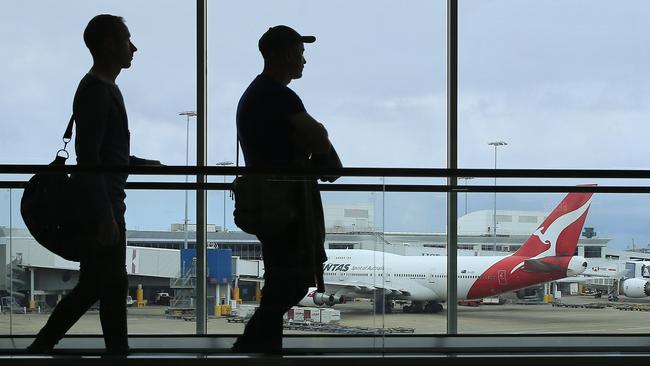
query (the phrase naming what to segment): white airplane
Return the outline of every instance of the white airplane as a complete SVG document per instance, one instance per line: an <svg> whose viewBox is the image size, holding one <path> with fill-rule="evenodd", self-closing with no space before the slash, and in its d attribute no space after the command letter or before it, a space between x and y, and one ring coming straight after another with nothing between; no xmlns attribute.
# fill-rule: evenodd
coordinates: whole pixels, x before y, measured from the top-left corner
<svg viewBox="0 0 650 366"><path fill-rule="evenodd" d="M569 193L546 219L516 252L507 256L458 256L458 300L479 299L517 290L534 285L580 274L586 270L587 262L583 257L574 256L579 238L590 206L592 193ZM376 312L390 312L392 300L409 300L412 304L403 310L414 312L439 312L443 309L441 303L447 300L447 256L404 256L376 251L354 250L327 250L328 261L324 263L325 293L317 293L313 287L301 302L301 306L332 306L353 298L373 298Z"/></svg>
<svg viewBox="0 0 650 366"><path fill-rule="evenodd" d="M601 265L589 268L577 280L582 283L585 287L599 290L596 296L600 296L604 292L614 299L618 299L618 295L623 295L629 298L642 298L650 296L650 262L633 260L623 263L616 263L603 266Z"/></svg>
<svg viewBox="0 0 650 366"><path fill-rule="evenodd" d="M627 273L633 277L622 278L619 283L619 293L629 298L641 298L650 296L650 262L645 261L635 262L628 261L626 264Z"/></svg>

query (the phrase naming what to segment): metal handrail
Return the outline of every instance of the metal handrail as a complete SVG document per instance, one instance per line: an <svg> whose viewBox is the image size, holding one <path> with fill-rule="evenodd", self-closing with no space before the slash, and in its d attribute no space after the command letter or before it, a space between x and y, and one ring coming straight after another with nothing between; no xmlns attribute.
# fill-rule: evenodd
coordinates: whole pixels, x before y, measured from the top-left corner
<svg viewBox="0 0 650 366"><path fill-rule="evenodd" d="M350 168L328 169L298 169L294 168L272 169L262 169L242 167L152 166L84 166L24 165L10 164L0 166L0 174L69 173L93 173L118 172L136 175L223 175L232 176L244 174L316 177L328 175L348 177L389 177L412 178L440 178L469 176L490 178L494 177L528 179L532 178L545 179L606 179L650 179L650 170L573 170L551 169L454 169L400 168ZM320 184L320 191L373 192L416 192L521 193L555 193L578 192L611 193L650 193L650 184L606 186L532 185L461 185L433 184L338 184ZM128 182L125 188L139 190L232 190L232 183L184 182ZM0 180L0 188L24 189L27 184L26 180Z"/></svg>
<svg viewBox="0 0 650 366"><path fill-rule="evenodd" d="M479 178L583 178L636 179L650 179L650 170L633 169L619 170L584 169L460 169L432 168L382 168L354 167L333 169L329 168L278 168L268 169L240 167L216 166L212 167L188 166L120 166L36 165L0 164L0 174L32 174L42 172L89 173L126 173L134 175L227 175L231 176L244 174L265 175L300 176L310 176L317 177L325 175L352 177L401 177L440 178L469 176Z"/></svg>
<svg viewBox="0 0 650 366"><path fill-rule="evenodd" d="M554 186L532 185L503 185L499 186L485 185L464 185L452 186L444 184L439 185L397 184L319 184L319 190L325 192L394 192L433 193L437 192L444 193L448 192L489 193L557 193L578 192L644 194L650 193L650 186ZM155 182L127 182L126 189L143 190L232 190L232 183L207 183ZM0 181L0 189L24 189L27 183L26 181Z"/></svg>

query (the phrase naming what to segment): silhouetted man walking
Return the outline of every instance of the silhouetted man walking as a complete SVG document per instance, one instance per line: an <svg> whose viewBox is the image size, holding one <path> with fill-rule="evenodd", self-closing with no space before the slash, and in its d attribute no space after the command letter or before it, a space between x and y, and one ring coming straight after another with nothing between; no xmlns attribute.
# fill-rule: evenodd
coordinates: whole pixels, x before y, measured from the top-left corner
<svg viewBox="0 0 650 366"><path fill-rule="evenodd" d="M100 317L107 353L117 355L127 354L129 350L127 335L126 300L128 285L125 264L125 253L126 245L124 216L126 208L124 201L127 173L107 173L98 174L76 174L72 176L74 185L78 190L78 203L87 220L79 223L79 228L89 237L88 246L81 259L79 281L75 288L60 301L28 350L33 353L50 353L55 345L76 322L96 301L100 300ZM93 66L80 82L74 98L73 110L76 126L75 146L78 165L95 166L99 165L114 166L136 164L161 164L156 161L151 161L130 156L130 138L127 115L122 95L115 81L121 70L129 68L136 48L130 40L130 32L121 17L103 14L95 17L89 22L84 32L84 41L93 58Z"/></svg>
<svg viewBox="0 0 650 366"><path fill-rule="evenodd" d="M315 36L302 36L290 27L280 25L271 28L260 37L258 45L264 59L264 70L252 82L240 99L237 111L237 130L247 167L272 168L294 168L329 165L340 168L340 162L330 142L325 127L308 114L300 98L287 86L292 80L301 78L306 61L303 56L305 43L315 43ZM306 179L295 183L296 200L286 204L294 204L299 216L287 232L277 235L257 235L262 244L265 282L260 306L247 324L244 332L232 347L235 352L251 352L280 353L282 349L283 314L305 296L309 287L315 284L323 291L323 263L327 260L323 246L325 235L322 207L316 179ZM332 182L334 177L322 178Z"/></svg>

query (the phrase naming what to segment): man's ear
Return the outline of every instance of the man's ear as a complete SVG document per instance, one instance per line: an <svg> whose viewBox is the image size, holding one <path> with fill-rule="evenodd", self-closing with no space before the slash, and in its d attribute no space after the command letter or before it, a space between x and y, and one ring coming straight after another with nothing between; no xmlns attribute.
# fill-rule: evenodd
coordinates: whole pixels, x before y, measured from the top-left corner
<svg viewBox="0 0 650 366"><path fill-rule="evenodd" d="M113 38L109 37L105 37L102 43L103 48L101 49L107 54L112 54L115 48L115 41Z"/></svg>
<svg viewBox="0 0 650 366"><path fill-rule="evenodd" d="M284 61L288 62L289 64L293 59L294 55L292 51L293 50L287 49L284 52Z"/></svg>

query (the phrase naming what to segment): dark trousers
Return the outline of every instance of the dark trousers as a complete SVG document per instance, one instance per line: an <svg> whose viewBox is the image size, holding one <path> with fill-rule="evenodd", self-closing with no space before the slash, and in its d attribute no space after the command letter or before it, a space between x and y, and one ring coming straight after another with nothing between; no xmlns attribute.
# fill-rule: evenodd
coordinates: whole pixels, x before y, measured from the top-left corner
<svg viewBox="0 0 650 366"><path fill-rule="evenodd" d="M283 331L283 316L291 307L295 305L307 294L312 276L299 266L304 263L304 259L300 258L300 250L296 247L301 244L293 238L288 239L282 238L261 238L265 269L264 279L265 279L260 305L246 325L244 332L237 340L234 346L235 351L248 352L261 352L276 353L281 352Z"/></svg>
<svg viewBox="0 0 650 366"><path fill-rule="evenodd" d="M107 351L121 353L128 350L126 303L128 283L125 265L125 255L126 243L124 226L121 224L119 241L116 246L94 249L80 263L79 281L73 290L66 295L57 305L45 325L38 334L35 343L54 346L94 303L100 301L100 319Z"/></svg>

